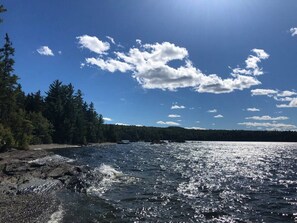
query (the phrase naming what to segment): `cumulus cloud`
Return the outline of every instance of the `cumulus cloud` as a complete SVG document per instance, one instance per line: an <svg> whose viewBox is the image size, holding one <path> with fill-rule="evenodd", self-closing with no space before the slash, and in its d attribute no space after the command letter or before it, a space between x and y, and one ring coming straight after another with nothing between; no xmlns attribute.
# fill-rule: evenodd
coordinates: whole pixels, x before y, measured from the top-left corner
<svg viewBox="0 0 297 223"><path fill-rule="evenodd" d="M249 119L263 121L274 121L285 120L289 119L288 117L284 116L273 117L265 115L266 116L257 116L247 117L244 119Z"/></svg>
<svg viewBox="0 0 297 223"><path fill-rule="evenodd" d="M175 104L171 106L171 109L185 109L186 107L182 105L179 105Z"/></svg>
<svg viewBox="0 0 297 223"><path fill-rule="evenodd" d="M169 114L168 117L171 118L180 118L181 116L177 114Z"/></svg>
<svg viewBox="0 0 297 223"><path fill-rule="evenodd" d="M41 47L37 49L37 51L40 55L49 56L54 56L54 54L51 49L47 46L41 46Z"/></svg>
<svg viewBox="0 0 297 223"><path fill-rule="evenodd" d="M273 95L278 93L278 91L277 90L267 89L253 89L252 91L251 89L252 96L265 96L263 95L268 96L273 96Z"/></svg>
<svg viewBox="0 0 297 223"><path fill-rule="evenodd" d="M258 63L259 64L262 60L265 60L269 58L269 54L267 53L262 49L253 49L252 52L256 55L249 55L247 59L245 61L246 67L244 68L237 68L233 69L233 73L236 74L252 75L257 76L264 74L263 69L259 67Z"/></svg>
<svg viewBox="0 0 297 223"><path fill-rule="evenodd" d="M112 119L107 117L103 117L103 120L106 121L112 121Z"/></svg>
<svg viewBox="0 0 297 223"><path fill-rule="evenodd" d="M270 89L253 89L252 91L251 89L252 96L267 96L271 97L274 96L275 98L282 97L288 97L292 96L297 95L297 92L293 91L287 91L289 90L282 91Z"/></svg>
<svg viewBox="0 0 297 223"><path fill-rule="evenodd" d="M206 128L198 127L184 127L185 129L198 130L206 130Z"/></svg>
<svg viewBox="0 0 297 223"><path fill-rule="evenodd" d="M262 49L253 49L252 52L256 53L257 57L260 59L268 59L269 58L269 54L268 54Z"/></svg>
<svg viewBox="0 0 297 223"><path fill-rule="evenodd" d="M94 52L100 55L102 54L106 54L106 50L107 52L110 48L110 44L108 42L104 42L99 39L96 37L95 36L83 35L84 36L79 36L75 38L78 39L78 42L81 48L86 48L93 52Z"/></svg>
<svg viewBox="0 0 297 223"><path fill-rule="evenodd" d="M292 36L293 36L297 35L297 28L291 28L290 31Z"/></svg>
<svg viewBox="0 0 297 223"><path fill-rule="evenodd" d="M217 109L210 109L212 110L208 110L207 112L212 113L216 113L217 111Z"/></svg>
<svg viewBox="0 0 297 223"><path fill-rule="evenodd" d="M125 72L132 69L132 67L128 64L117 60L111 59L104 60L100 58L96 58L92 57L94 58L86 58L86 63L93 65L95 65L99 67L103 70L106 70L113 73L114 72L116 71Z"/></svg>
<svg viewBox="0 0 297 223"><path fill-rule="evenodd" d="M213 117L215 118L223 118L224 116L220 114L215 116Z"/></svg>
<svg viewBox="0 0 297 223"><path fill-rule="evenodd" d="M272 97L277 101L288 102L292 101L294 98L290 97L284 97L280 98L276 96Z"/></svg>
<svg viewBox="0 0 297 223"><path fill-rule="evenodd" d="M276 106L279 108L291 108L295 107L293 108L297 107L297 98L293 98L290 102L289 104L280 104Z"/></svg>
<svg viewBox="0 0 297 223"><path fill-rule="evenodd" d="M297 92L293 91L289 91L287 90L283 91L268 89L253 89L255 90L251 90L252 96L265 96L272 97L274 100L279 101L285 102L289 102L289 104L277 104L276 106L279 108L290 108L297 107L297 98L295 97L289 97L297 95Z"/></svg>
<svg viewBox="0 0 297 223"><path fill-rule="evenodd" d="M252 127L263 127L267 129L265 130L277 130L282 131L291 130L296 131L297 129L297 127L295 125L289 124L279 123L259 122L241 122L243 123L238 123L238 125L243 125L249 128Z"/></svg>
<svg viewBox="0 0 297 223"><path fill-rule="evenodd" d="M175 122L169 121L163 122L165 121L159 121L155 123L158 123L156 124L163 125L178 126L181 124Z"/></svg>
<svg viewBox="0 0 297 223"><path fill-rule="evenodd" d="M252 108L247 108L247 111L253 112L257 112L261 110L254 107Z"/></svg>
<svg viewBox="0 0 297 223"><path fill-rule="evenodd" d="M258 65L262 60L266 59L270 56L262 49L253 49L252 52L255 55L250 55L247 60L245 69L238 68L234 69L229 78L224 79L216 74L205 74L192 64L189 58L189 54L186 48L178 46L172 43L168 42L149 44L143 44L141 40L136 40L137 46L134 46L126 52L113 52L114 56L105 58L102 54L109 50L110 45L101 41L96 37L92 37L85 35L78 38L81 46L99 54L99 58L86 58L86 63L97 66L101 69L111 72L119 71L123 73L130 72L133 78L145 89L156 89L176 91L181 88L192 88L196 91L202 93L215 93L213 94L229 93L238 90L243 90L262 83L254 76L263 74L262 68ZM173 61L181 61L182 65L178 67L172 67L169 63Z"/></svg>
<svg viewBox="0 0 297 223"><path fill-rule="evenodd" d="M290 97L296 95L297 95L297 93L295 91L291 91L285 90L286 91L279 92L277 95L277 97Z"/></svg>

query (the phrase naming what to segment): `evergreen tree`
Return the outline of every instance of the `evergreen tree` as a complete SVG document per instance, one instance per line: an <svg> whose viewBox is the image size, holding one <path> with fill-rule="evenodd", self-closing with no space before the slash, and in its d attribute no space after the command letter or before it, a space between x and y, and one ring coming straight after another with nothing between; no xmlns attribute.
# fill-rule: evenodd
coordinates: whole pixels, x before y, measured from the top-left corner
<svg viewBox="0 0 297 223"><path fill-rule="evenodd" d="M10 118L10 114L12 114L16 109L16 104L17 94L16 89L18 88L17 79L18 81L17 75L13 74L14 68L13 70L14 61L12 57L14 56L14 49L10 40L8 36L8 34L6 34L4 47L0 49L0 121L4 124L8 124Z"/></svg>
<svg viewBox="0 0 297 223"><path fill-rule="evenodd" d="M41 92L39 91L35 92L37 93L31 93L26 96L24 102L24 104L26 111L31 112L39 112L43 113L44 111L44 107L45 105L43 96L41 96Z"/></svg>
<svg viewBox="0 0 297 223"><path fill-rule="evenodd" d="M28 115L28 119L31 121L32 125L32 137L30 143L31 144L43 144L52 143L52 140L51 135L53 130L53 126L52 125L41 113L42 112L30 112Z"/></svg>
<svg viewBox="0 0 297 223"><path fill-rule="evenodd" d="M57 143L64 143L64 142L63 135L64 137L63 131L64 117L63 119L64 113L64 107L62 99L62 84L63 83L58 80L56 80L49 86L49 90L45 99L45 117L53 124L54 128L53 136L53 141Z"/></svg>

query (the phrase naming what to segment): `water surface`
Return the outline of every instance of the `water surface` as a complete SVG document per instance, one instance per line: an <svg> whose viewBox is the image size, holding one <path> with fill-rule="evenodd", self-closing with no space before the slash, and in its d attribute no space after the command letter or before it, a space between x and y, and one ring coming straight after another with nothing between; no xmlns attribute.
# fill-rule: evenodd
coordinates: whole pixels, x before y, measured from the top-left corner
<svg viewBox="0 0 297 223"><path fill-rule="evenodd" d="M62 200L60 210L61 222L297 222L297 143L225 142L188 142L186 143L170 143L166 145L151 145L147 143L133 143L126 145L111 145L60 150L56 151L60 155L73 159L80 164L89 165L94 173L98 173L98 179L86 179L92 185L87 190L87 194L81 194L63 190L59 195Z"/></svg>

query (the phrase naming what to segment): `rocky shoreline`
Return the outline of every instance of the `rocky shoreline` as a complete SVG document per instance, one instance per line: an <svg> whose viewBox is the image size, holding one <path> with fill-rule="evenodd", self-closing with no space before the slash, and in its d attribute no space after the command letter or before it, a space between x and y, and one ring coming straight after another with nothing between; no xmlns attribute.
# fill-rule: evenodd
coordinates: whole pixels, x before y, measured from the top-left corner
<svg viewBox="0 0 297 223"><path fill-rule="evenodd" d="M58 211L59 204L60 202L55 193L66 188L83 194L89 186L86 180L95 177L87 166L76 165L75 161L55 154L49 150L37 149L33 149L27 150L11 150L0 154L0 222L50 222L51 216L54 212Z"/></svg>

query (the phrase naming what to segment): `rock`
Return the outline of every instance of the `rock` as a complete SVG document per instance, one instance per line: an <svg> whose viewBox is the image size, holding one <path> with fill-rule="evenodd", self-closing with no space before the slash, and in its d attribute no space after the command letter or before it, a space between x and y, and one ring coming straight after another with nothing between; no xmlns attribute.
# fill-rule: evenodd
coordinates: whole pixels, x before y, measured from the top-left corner
<svg viewBox="0 0 297 223"><path fill-rule="evenodd" d="M55 179L61 177L65 176L66 175L70 175L71 173L71 171L68 166L60 166L56 168L51 171L48 175L48 177L51 177Z"/></svg>
<svg viewBox="0 0 297 223"><path fill-rule="evenodd" d="M66 181L65 182L66 188L72 190L77 191L75 192L80 192L85 193L86 191L87 186L85 182L80 179L76 177L72 177L70 178Z"/></svg>
<svg viewBox="0 0 297 223"><path fill-rule="evenodd" d="M4 169L3 172L7 175L14 175L18 173L19 175L21 172L25 172L28 171L28 164L26 163L20 162L16 162L18 163L14 163L6 164Z"/></svg>

